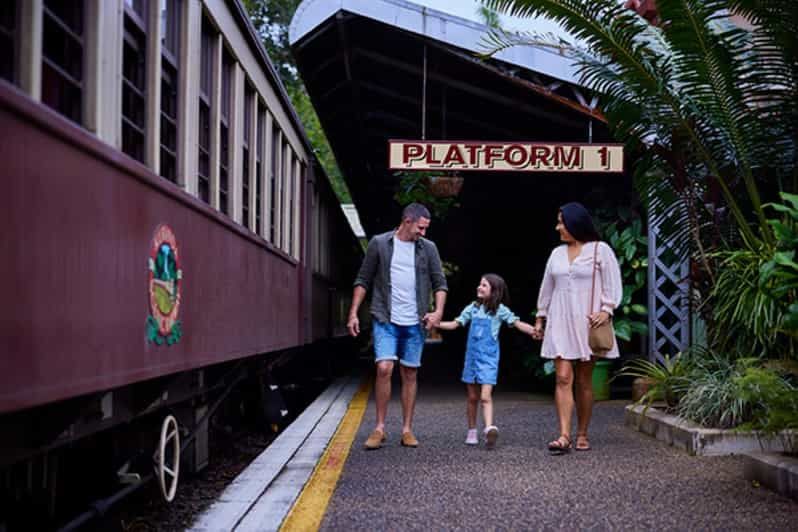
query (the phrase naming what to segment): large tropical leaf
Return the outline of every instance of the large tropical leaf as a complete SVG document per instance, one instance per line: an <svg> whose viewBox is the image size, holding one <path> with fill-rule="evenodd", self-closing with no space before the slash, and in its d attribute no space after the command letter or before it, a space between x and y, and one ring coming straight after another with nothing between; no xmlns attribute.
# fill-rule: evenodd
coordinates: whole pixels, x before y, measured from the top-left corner
<svg viewBox="0 0 798 532"><path fill-rule="evenodd" d="M651 150L650 164L671 169L666 174L677 202L683 202L690 220L700 226L702 193L716 188L721 193L729 213L746 241L752 245L770 235L762 214L759 181L777 180L780 186L794 174L795 140L794 125L785 125L785 111L780 114L773 102L786 102L795 91L794 66L788 66L789 53L773 53L779 42L775 36L787 37L791 23L781 23L779 32L745 30L729 22L730 6L756 11L760 4L752 0L661 0L657 3L662 21L661 28L653 26L615 0L482 0L488 7L517 16L545 16L559 23L580 41L571 47L583 83L601 94L600 104L614 133L634 153ZM770 10L785 14L788 21L795 14L793 7ZM667 187L642 189L642 194L660 192ZM695 236L700 236L701 229L691 228ZM502 35L494 35L495 41L502 42ZM770 100L774 90L782 94ZM723 208L715 203L709 211ZM756 214L752 221L745 213ZM756 232L749 222L755 221Z"/></svg>

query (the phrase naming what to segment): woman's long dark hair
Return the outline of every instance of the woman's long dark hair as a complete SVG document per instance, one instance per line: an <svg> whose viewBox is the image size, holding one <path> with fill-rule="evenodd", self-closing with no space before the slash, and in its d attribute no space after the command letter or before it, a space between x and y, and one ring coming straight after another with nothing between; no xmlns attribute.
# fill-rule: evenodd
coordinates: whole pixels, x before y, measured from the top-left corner
<svg viewBox="0 0 798 532"><path fill-rule="evenodd" d="M560 207L563 223L570 234L579 242L586 242L599 241L600 237L596 229L590 213L581 203L575 202L570 202Z"/></svg>
<svg viewBox="0 0 798 532"><path fill-rule="evenodd" d="M502 277L496 274L488 273L481 276L481 278L484 278L491 287L491 293L485 302L478 298L477 303L481 304L485 309L486 313L491 314L496 314L500 304L509 304L509 296L506 283Z"/></svg>

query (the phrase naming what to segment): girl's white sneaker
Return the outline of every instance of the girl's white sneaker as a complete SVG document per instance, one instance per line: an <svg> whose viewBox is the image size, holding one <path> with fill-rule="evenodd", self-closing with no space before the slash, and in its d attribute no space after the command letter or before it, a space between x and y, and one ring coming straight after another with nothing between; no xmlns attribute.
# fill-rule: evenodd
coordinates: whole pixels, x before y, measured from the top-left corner
<svg viewBox="0 0 798 532"><path fill-rule="evenodd" d="M470 445L477 445L478 443L477 429L469 429L467 433L467 438L466 436L465 444Z"/></svg>
<svg viewBox="0 0 798 532"><path fill-rule="evenodd" d="M496 442L498 438L498 428L494 425L485 428L484 432L485 436L486 446L489 450L495 447Z"/></svg>

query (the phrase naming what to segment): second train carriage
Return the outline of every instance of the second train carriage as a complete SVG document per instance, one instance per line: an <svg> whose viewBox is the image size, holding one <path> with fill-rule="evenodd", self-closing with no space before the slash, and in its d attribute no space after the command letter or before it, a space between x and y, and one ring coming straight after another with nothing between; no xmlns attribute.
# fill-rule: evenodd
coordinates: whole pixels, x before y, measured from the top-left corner
<svg viewBox="0 0 798 532"><path fill-rule="evenodd" d="M290 353L345 336L345 310L362 251L314 154L287 96L238 0L5 0L0 3L0 177L0 303L0 474L6 486L51 469L49 454L60 445L194 398L183 416L190 424L207 412L211 390L224 386L232 361L269 359L268 353Z"/></svg>

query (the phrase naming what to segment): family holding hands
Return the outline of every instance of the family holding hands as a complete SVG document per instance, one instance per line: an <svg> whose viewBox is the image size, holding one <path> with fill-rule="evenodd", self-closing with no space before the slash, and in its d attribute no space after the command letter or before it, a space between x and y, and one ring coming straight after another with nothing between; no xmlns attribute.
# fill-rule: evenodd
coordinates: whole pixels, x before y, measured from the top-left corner
<svg viewBox="0 0 798 532"><path fill-rule="evenodd" d="M347 325L351 335L360 334L358 311L368 291L372 290L371 310L376 369L375 389L376 425L364 444L366 449L379 449L386 440L385 419L391 394L391 377L395 363L399 363L403 420L401 445L415 448L419 443L412 431L417 382L426 329L438 328L446 331L468 326L466 349L462 378L467 390L467 424L466 445L478 445L477 410L481 403L484 423L483 436L486 447L494 448L500 433L493 416L492 390L496 384L500 354L498 335L502 324L513 327L537 340L542 340L541 357L554 361L556 374L555 402L559 424L559 436L547 444L549 451L554 454L589 450L588 428L593 406L592 373L596 357L615 358L619 356L617 342L611 341L607 350L590 349L589 330L605 327L622 297L621 273L614 252L606 243L600 241L590 215L582 204L571 202L558 209L556 229L563 244L553 250L547 262L538 297L535 325L521 321L507 306L508 287L499 275L488 273L481 276L474 300L453 321L441 321L448 289L437 247L424 237L430 222L430 213L422 204L414 203L404 208L399 229L372 237L356 281ZM571 436L571 421L575 405L577 414L577 429L575 443ZM431 294L435 294L435 311L426 313Z"/></svg>

